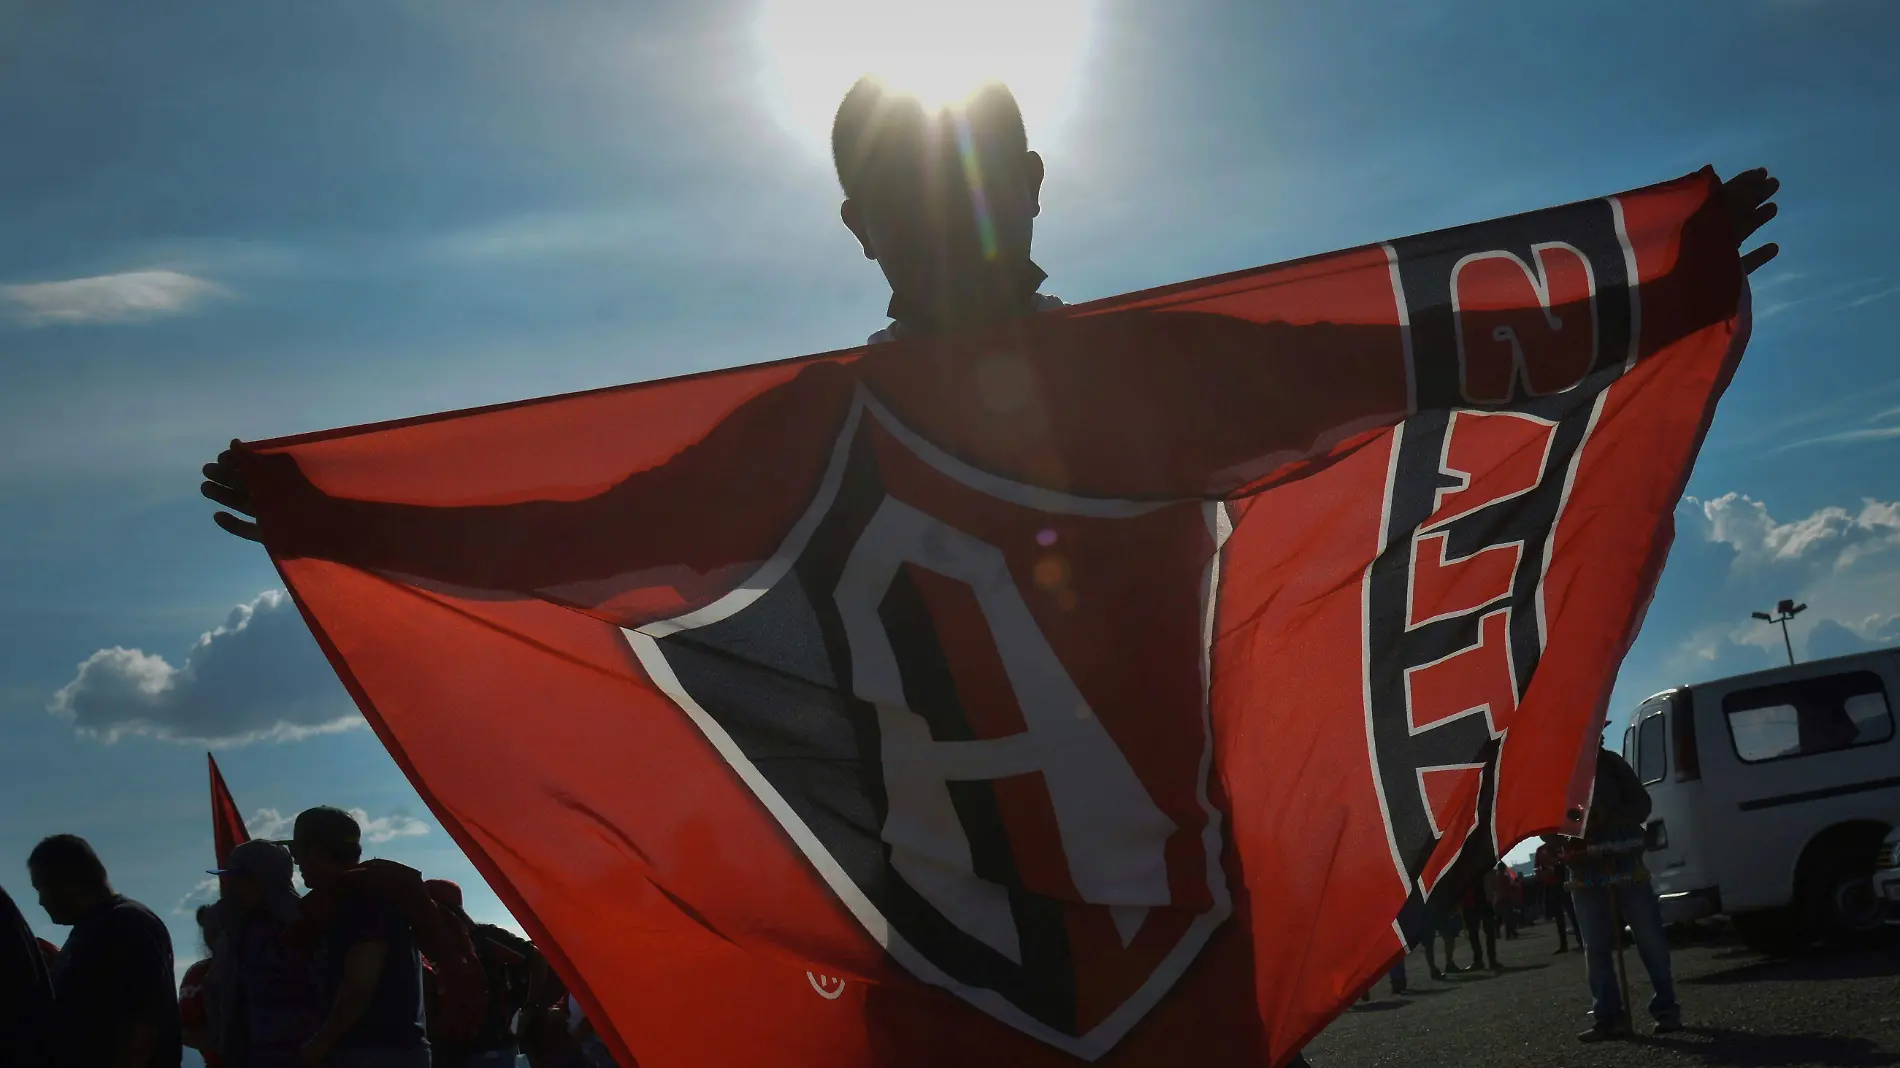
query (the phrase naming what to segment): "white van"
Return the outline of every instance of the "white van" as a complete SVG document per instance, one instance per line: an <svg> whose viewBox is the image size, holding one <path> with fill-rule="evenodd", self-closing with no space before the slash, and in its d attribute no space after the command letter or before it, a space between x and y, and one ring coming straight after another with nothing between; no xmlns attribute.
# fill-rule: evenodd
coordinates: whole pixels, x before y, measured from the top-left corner
<svg viewBox="0 0 1900 1068"><path fill-rule="evenodd" d="M1870 881L1876 854L1900 809L1900 741L1895 740L1894 695L1900 693L1900 648L1805 663L1668 690L1643 701L1624 736L1623 753L1649 790L1654 807L1647 828L1647 865L1670 923L1725 912L1748 943L1767 950L1788 950L1810 937L1849 943L1881 927L1881 908Z"/></svg>

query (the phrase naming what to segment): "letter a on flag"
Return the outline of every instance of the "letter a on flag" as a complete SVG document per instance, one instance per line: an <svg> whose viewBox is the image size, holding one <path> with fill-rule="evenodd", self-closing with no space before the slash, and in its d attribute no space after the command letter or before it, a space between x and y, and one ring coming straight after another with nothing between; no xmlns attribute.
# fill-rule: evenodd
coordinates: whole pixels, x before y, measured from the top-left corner
<svg viewBox="0 0 1900 1068"><path fill-rule="evenodd" d="M616 1054L639 1065L1243 1065L1284 1062L1403 952L1404 926L1532 833L1579 831L1608 692L1669 548L1672 511L1747 333L1742 275L1712 173L1646 190L1048 312L956 337L924 338L658 382L254 444L241 450L265 542L318 639L378 734L439 818L555 962Z"/></svg>

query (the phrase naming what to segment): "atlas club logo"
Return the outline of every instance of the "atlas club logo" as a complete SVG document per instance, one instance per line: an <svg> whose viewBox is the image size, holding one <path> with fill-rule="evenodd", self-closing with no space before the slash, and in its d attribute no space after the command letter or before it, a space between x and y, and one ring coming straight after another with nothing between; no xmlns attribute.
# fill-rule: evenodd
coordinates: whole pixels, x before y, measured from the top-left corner
<svg viewBox="0 0 1900 1068"><path fill-rule="evenodd" d="M904 969L1036 1038L1089 1060L1106 1053L1172 986L1230 910L1219 862L1221 826L1206 789L1212 747L1204 713L1204 618L1221 524L1198 503L1168 506L1072 497L1002 480L962 465L910 432L866 394L860 394L813 501L771 558L739 589L693 613L625 632L648 674L699 727L865 929ZM1052 539L1050 523L1094 560L1125 555L1124 574L1153 569L1145 545L1190 526L1206 541L1205 568L1148 576L1161 595L1139 629L1091 660L1102 634L1076 640L1062 600L1038 591L1031 552ZM1141 692L1159 686L1183 720L1164 724ZM821 997L840 997L843 980L807 976ZM1142 732L1167 730L1158 746Z"/></svg>

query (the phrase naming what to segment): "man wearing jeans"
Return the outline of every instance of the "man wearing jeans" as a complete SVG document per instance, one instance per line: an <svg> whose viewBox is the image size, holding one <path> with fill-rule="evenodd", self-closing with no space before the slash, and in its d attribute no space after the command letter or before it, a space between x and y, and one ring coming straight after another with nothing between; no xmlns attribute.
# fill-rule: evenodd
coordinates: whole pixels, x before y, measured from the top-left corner
<svg viewBox="0 0 1900 1068"><path fill-rule="evenodd" d="M1578 1037L1589 1043L1627 1034L1628 1022L1614 963L1615 942L1622 924L1628 924L1654 991L1648 1007L1658 1035L1681 1029L1668 947L1659 905L1642 862L1643 827L1652 807L1648 793L1623 757L1605 748L1597 754L1595 788L1584 839L1565 856L1571 880L1569 886L1586 958L1586 968L1596 1022Z"/></svg>

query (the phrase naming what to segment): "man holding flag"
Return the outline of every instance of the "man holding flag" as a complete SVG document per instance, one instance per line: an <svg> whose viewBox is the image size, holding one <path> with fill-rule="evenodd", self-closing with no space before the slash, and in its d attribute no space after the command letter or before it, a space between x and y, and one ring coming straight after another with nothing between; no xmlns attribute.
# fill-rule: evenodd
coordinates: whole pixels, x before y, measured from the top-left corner
<svg viewBox="0 0 1900 1068"><path fill-rule="evenodd" d="M1029 251L1043 168L1000 86L945 114L860 86L833 130L846 222L893 286L891 345L635 387L231 449L205 470L221 527L266 543L330 659L412 781L557 965L617 1054L645 1063L1247 1063L1286 1059L1404 949L1394 921L1409 900L1445 905L1515 841L1540 829L1579 834L1601 704L1658 571L1683 478L1748 331L1741 276L1775 254L1736 248L1773 214L1774 180L1753 170L1719 187L1706 172L1639 192L1047 313Z"/></svg>

